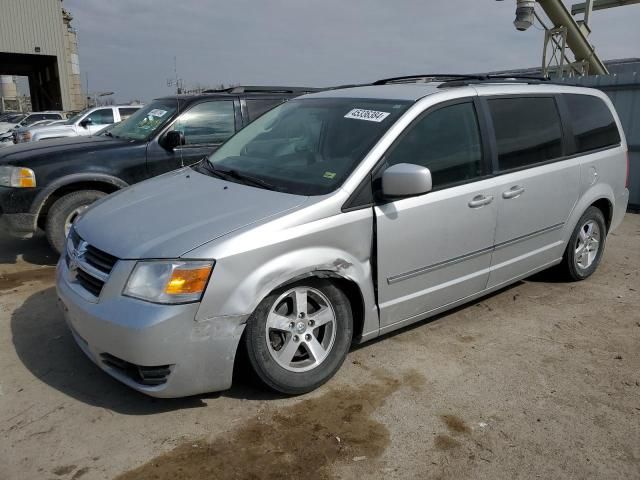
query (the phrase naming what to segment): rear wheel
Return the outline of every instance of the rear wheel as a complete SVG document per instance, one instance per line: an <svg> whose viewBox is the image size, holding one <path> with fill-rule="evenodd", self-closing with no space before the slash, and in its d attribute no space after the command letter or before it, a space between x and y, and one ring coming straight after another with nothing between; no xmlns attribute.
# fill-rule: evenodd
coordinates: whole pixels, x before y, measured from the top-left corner
<svg viewBox="0 0 640 480"><path fill-rule="evenodd" d="M601 260L603 254L606 241L606 225L604 216L599 208L591 206L587 209L580 219L570 239L565 252L562 265L563 272L572 280L577 281L586 279L595 272Z"/></svg>
<svg viewBox="0 0 640 480"><path fill-rule="evenodd" d="M96 190L83 190L70 193L62 197L56 201L48 212L45 229L48 241L55 251L61 254L64 250L65 240L72 225L81 213L93 203L107 194Z"/></svg>
<svg viewBox="0 0 640 480"><path fill-rule="evenodd" d="M350 347L353 330L350 303L344 293L328 281L319 279L310 279L276 290L264 299L248 321L245 339L248 357L253 369L261 380L272 389L287 394L301 394L315 389L330 379L341 366Z"/></svg>

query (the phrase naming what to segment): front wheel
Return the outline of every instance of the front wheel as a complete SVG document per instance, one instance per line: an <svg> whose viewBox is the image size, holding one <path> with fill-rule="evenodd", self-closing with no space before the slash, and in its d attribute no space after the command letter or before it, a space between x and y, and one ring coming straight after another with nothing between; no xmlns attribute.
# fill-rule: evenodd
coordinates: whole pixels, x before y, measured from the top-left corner
<svg viewBox="0 0 640 480"><path fill-rule="evenodd" d="M274 291L262 301L250 318L246 327L245 340L249 361L259 378L270 388L285 394L301 394L315 389L330 379L341 366L350 347L353 331L352 314L349 301L345 294L331 283L321 279L309 279Z"/></svg>
<svg viewBox="0 0 640 480"><path fill-rule="evenodd" d="M586 279L594 273L600 262L604 251L606 240L606 225L604 216L599 208L591 206L587 209L578 222L570 239L565 252L562 265L563 272L572 280L577 281Z"/></svg>
<svg viewBox="0 0 640 480"><path fill-rule="evenodd" d="M73 223L82 212L97 200L107 195L106 193L95 190L83 190L70 193L61 197L54 203L48 213L46 223L45 229L48 241L54 250L60 255L64 251L66 238Z"/></svg>

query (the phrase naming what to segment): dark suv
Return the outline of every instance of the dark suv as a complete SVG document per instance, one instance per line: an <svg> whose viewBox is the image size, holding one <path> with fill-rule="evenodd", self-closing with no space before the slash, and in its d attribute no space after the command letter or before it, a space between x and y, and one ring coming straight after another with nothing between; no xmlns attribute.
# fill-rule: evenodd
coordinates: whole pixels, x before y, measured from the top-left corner
<svg viewBox="0 0 640 480"><path fill-rule="evenodd" d="M94 201L124 187L198 161L215 150L234 133L266 111L290 98L316 90L307 88L277 87L235 87L225 90L212 90L196 95L181 95L157 99L121 123L107 128L95 136L87 138L67 138L15 145L0 152L0 224L14 236L29 238L40 228L44 229L51 245L58 252L62 252L66 235L75 218Z"/></svg>

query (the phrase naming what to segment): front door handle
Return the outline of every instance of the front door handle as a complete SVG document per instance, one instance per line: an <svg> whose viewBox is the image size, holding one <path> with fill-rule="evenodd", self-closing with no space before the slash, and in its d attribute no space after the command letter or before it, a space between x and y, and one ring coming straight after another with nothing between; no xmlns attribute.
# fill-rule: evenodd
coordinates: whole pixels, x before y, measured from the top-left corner
<svg viewBox="0 0 640 480"><path fill-rule="evenodd" d="M490 204L493 200L494 196L476 195L470 202L469 200L468 206L471 208L477 208Z"/></svg>
<svg viewBox="0 0 640 480"><path fill-rule="evenodd" d="M512 199L517 197L523 194L525 190L524 187L518 186L513 186L510 190L503 192L502 196L503 196L504 199Z"/></svg>

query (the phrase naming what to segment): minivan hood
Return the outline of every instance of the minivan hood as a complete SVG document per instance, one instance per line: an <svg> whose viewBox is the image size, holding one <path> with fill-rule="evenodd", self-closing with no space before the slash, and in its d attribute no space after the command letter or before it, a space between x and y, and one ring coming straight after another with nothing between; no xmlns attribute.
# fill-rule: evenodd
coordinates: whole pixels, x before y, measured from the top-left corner
<svg viewBox="0 0 640 480"><path fill-rule="evenodd" d="M91 207L75 225L77 233L91 245L121 259L178 258L197 247L238 229L290 210L303 204L308 197L277 192L230 182L198 173L190 168L186 168L156 177L115 193Z"/></svg>

